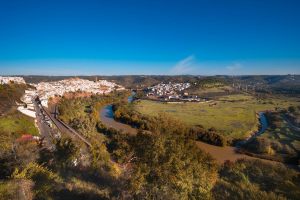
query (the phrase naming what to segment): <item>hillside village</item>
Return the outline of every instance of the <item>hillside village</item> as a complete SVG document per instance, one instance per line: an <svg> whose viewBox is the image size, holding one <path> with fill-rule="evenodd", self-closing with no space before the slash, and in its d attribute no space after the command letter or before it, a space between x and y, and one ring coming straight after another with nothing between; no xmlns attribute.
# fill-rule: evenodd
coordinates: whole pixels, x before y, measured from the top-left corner
<svg viewBox="0 0 300 200"><path fill-rule="evenodd" d="M146 88L146 96L150 99L154 99L162 101L188 101L192 102L193 101L198 102L204 100L206 100L194 95L190 95L187 93L183 91L190 87L191 87L191 83L185 82L187 83L174 83L171 82L167 83L161 83L151 87Z"/></svg>
<svg viewBox="0 0 300 200"><path fill-rule="evenodd" d="M114 90L121 90L125 89L125 88L112 82L106 81L107 80L92 81L76 78L70 78L72 79L60 80L62 81L48 82L41 82L37 84L33 84L33 85L37 90L37 94L39 97L42 103L42 105L47 106L48 102L48 98L56 96L61 96L66 93L71 92L78 92L78 91L90 93L95 94L105 94L109 93Z"/></svg>
<svg viewBox="0 0 300 200"><path fill-rule="evenodd" d="M67 79L59 81L49 82L41 82L37 84L30 84L36 89L31 89L25 90L25 93L21 100L25 103L26 106L20 105L18 108L19 111L31 117L35 117L35 113L33 103L33 99L38 96L43 106L47 107L49 98L57 96L62 96L67 93L72 92L84 92L94 94L107 94L115 90L124 90L125 88L112 82L106 81L108 80L91 81L83 79L75 78L70 78L72 79ZM20 77L12 77L9 80L18 81L22 81L22 83L25 83L24 79ZM4 80L8 80L8 78Z"/></svg>
<svg viewBox="0 0 300 200"><path fill-rule="evenodd" d="M4 76L0 76L0 82L1 86L3 84L15 83L20 84L25 84L25 81L23 77L14 77Z"/></svg>

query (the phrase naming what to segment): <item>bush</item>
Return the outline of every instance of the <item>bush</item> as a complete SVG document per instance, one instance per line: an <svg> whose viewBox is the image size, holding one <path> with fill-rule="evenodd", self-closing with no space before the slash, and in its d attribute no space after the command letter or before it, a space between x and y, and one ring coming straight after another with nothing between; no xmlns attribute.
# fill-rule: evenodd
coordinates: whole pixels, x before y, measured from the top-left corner
<svg viewBox="0 0 300 200"><path fill-rule="evenodd" d="M59 176L51 171L45 167L36 163L29 163L24 169L20 170L17 168L14 172L12 176L12 178L17 179L29 179L33 181L34 183L33 189L34 195L36 199L48 199L57 188L58 184L60 184L62 181Z"/></svg>
<svg viewBox="0 0 300 200"><path fill-rule="evenodd" d="M203 141L207 143L219 146L225 146L227 145L227 141L225 137L221 136L221 135L216 133L216 129L212 128L211 128L208 130L203 129L203 128L198 127L194 127L190 129L190 133L189 134L192 140L192 138L193 138L197 140Z"/></svg>
<svg viewBox="0 0 300 200"><path fill-rule="evenodd" d="M33 199L34 194L33 193L32 191L33 183L32 181L25 179L17 179L19 180L14 180L0 181L0 199L6 200L10 200L16 199L14 200L28 199Z"/></svg>
<svg viewBox="0 0 300 200"><path fill-rule="evenodd" d="M258 160L246 160L242 159L235 162L228 162L224 164L220 170L220 179L215 186L213 190L213 196L217 199L254 199L298 199L300 195L298 188L300 187L300 177L297 172L293 170L288 168L281 164L274 164Z"/></svg>

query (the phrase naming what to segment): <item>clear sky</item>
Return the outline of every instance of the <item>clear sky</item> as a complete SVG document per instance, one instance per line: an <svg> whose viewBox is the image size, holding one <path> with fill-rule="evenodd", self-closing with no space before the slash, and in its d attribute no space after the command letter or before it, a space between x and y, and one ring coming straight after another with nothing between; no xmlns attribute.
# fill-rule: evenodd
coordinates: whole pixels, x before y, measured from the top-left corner
<svg viewBox="0 0 300 200"><path fill-rule="evenodd" d="M148 0L11 0L0 0L0 74L5 75L11 74L38 75L96 75L151 74L194 74L203 75L226 74L232 75L249 74L300 74L300 0Z"/></svg>

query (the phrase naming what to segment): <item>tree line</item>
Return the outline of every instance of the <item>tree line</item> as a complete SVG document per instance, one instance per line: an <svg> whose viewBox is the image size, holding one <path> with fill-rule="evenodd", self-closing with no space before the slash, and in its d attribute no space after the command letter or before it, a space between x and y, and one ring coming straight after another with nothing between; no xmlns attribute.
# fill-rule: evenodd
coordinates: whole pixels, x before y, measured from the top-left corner
<svg viewBox="0 0 300 200"><path fill-rule="evenodd" d="M132 104L114 104L113 106L114 116L115 120L128 124L138 129L151 131L152 132L156 132L158 126L164 126L166 130L176 124L183 128L179 130L186 135L191 139L202 141L211 144L219 146L227 146L227 141L225 137L217 133L216 129L212 128L206 129L201 126L188 127L188 126L164 113L160 113L156 116L152 117L153 116L146 116L139 113L134 110Z"/></svg>

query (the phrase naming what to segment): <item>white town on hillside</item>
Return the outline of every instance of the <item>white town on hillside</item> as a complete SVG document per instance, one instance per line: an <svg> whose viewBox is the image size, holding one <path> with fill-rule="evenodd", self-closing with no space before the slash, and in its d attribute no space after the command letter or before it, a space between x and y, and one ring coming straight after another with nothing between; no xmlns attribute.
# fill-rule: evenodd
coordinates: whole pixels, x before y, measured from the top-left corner
<svg viewBox="0 0 300 200"><path fill-rule="evenodd" d="M70 78L72 79L67 79L59 81L47 82L41 82L37 84L29 84L36 89L31 89L25 90L25 93L21 100L27 106L19 105L18 110L24 114L34 118L36 118L33 103L33 99L38 96L43 106L47 107L49 98L57 96L62 96L66 93L73 92L85 92L95 94L106 94L111 92L115 90L124 90L124 87L112 82L106 81L108 80L91 81L84 79L74 78ZM25 80L21 77L0 77L1 84L18 83L26 84Z"/></svg>
<svg viewBox="0 0 300 200"><path fill-rule="evenodd" d="M0 83L1 85L4 84L16 83L19 84L25 84L25 81L23 77L12 77L6 76L8 77L2 76L0 76Z"/></svg>
<svg viewBox="0 0 300 200"><path fill-rule="evenodd" d="M189 83L174 83L171 82L167 83L161 83L154 86L148 88L151 92L148 93L148 95L155 95L159 96L170 95L177 95L177 91L178 92L182 91L190 87L192 85Z"/></svg>
<svg viewBox="0 0 300 200"><path fill-rule="evenodd" d="M149 98L167 102L198 102L202 101L203 102L207 101L207 99L198 97L199 96L194 95L190 95L186 92L184 92L187 88L191 88L192 84L187 82L185 83L174 83L171 82L167 83L161 83L154 86L150 87L147 88L147 94L146 94Z"/></svg>
<svg viewBox="0 0 300 200"><path fill-rule="evenodd" d="M51 97L57 96L61 96L66 93L71 92L87 92L95 94L106 94L111 92L115 90L121 90L125 89L125 88L112 82L111 82L104 80L95 81L91 81L84 79L74 78L70 78L72 79L67 79L59 81L51 82L41 82L37 84L33 84L33 85L37 90L37 94L39 97L41 101L42 105L47 107L48 103L48 99Z"/></svg>

